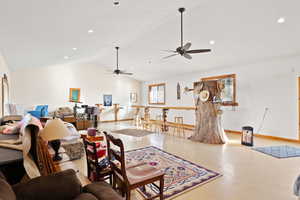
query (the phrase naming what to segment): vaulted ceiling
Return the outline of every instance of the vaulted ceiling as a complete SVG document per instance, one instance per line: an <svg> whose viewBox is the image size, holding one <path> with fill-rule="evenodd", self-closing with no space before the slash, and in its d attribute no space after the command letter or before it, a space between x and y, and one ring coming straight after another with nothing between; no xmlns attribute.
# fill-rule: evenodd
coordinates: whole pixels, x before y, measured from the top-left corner
<svg viewBox="0 0 300 200"><path fill-rule="evenodd" d="M134 78L142 80L149 80L159 77L212 69L220 67L237 66L247 63L274 57L300 55L300 25L300 0L275 0L181 0L120 0L120 5L115 7L112 0L0 0L0 50L4 55L10 68L16 70L26 67L39 67L81 61L92 62L102 67L113 69L115 65L115 51L114 46L120 46L120 64L121 68L135 73ZM193 55L193 60L187 60L180 56L175 57L165 60L160 59L168 54L162 50L170 49L174 50L179 46L180 20L177 9L183 6L188 10L184 13L184 40L193 42L192 48L213 48L212 53ZM282 24L276 23L279 17L284 17L286 21ZM216 41L214 45L208 43L212 40ZM94 33L87 33L92 29ZM63 58L68 55L68 59Z"/></svg>

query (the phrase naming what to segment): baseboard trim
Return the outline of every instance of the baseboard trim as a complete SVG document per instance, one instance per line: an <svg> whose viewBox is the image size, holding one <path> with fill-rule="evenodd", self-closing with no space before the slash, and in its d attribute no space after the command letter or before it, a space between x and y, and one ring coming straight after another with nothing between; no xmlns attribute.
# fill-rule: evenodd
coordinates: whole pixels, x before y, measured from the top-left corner
<svg viewBox="0 0 300 200"><path fill-rule="evenodd" d="M120 119L116 121L114 120L108 120L98 121L101 123L106 123L119 122L127 121L131 121L134 119L132 118L128 118L126 119Z"/></svg>
<svg viewBox="0 0 300 200"><path fill-rule="evenodd" d="M288 142L299 143L300 143L300 140L286 138L275 136L266 135L262 134L254 133L254 136L260 138L275 140ZM237 131L225 129L224 131L227 133L239 134L243 134L242 133L241 131Z"/></svg>

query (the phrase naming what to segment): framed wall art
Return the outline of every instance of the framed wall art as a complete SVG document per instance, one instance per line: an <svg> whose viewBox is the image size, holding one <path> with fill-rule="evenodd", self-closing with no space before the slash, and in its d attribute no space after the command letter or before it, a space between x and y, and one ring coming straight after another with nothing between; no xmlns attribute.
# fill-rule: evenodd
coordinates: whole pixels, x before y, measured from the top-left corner
<svg viewBox="0 0 300 200"><path fill-rule="evenodd" d="M131 92L130 95L130 102L133 103L137 103L137 93L135 92Z"/></svg>
<svg viewBox="0 0 300 200"><path fill-rule="evenodd" d="M103 95L103 105L106 106L112 106L112 95Z"/></svg>
<svg viewBox="0 0 300 200"><path fill-rule="evenodd" d="M80 88L70 88L69 97L69 101L72 102L80 102Z"/></svg>

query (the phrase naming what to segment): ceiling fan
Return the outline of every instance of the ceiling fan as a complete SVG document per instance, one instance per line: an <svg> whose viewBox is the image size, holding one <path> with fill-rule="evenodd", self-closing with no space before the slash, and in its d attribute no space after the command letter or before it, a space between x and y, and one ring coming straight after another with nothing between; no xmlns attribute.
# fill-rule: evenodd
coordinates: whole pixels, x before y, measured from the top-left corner
<svg viewBox="0 0 300 200"><path fill-rule="evenodd" d="M133 75L133 73L129 73L119 69L119 58L118 57L119 47L115 47L117 52L116 57L117 55L116 60L117 70L116 68L113 72L113 74L120 75Z"/></svg>
<svg viewBox="0 0 300 200"><path fill-rule="evenodd" d="M184 45L183 44L183 12L185 11L185 7L184 9L183 7L178 9L181 15L181 43L180 47L178 47L175 51L173 50L165 50L168 52L174 53L174 54L167 56L162 59L164 59L179 55L183 56L188 59L192 59L192 56L190 54L202 53L206 53L211 51L211 49L202 49L190 50L190 48L192 44L189 42Z"/></svg>

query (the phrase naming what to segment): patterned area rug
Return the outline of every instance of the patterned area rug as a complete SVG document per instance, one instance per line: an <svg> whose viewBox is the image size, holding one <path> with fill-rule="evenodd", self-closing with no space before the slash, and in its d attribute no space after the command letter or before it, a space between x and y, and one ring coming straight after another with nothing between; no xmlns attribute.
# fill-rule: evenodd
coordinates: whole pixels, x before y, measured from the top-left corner
<svg viewBox="0 0 300 200"><path fill-rule="evenodd" d="M141 137L146 136L152 134L153 134L155 133L150 131L139 129L123 129L119 130L114 130L110 132L115 133L126 135L137 137Z"/></svg>
<svg viewBox="0 0 300 200"><path fill-rule="evenodd" d="M152 146L144 148L126 152L126 163L135 163L146 162L155 167L164 171L165 172L164 191L164 198L169 199L173 198L195 187L206 183L216 178L222 176L218 173L200 166L157 148ZM149 196L158 193L156 187L146 186L147 196Z"/></svg>
<svg viewBox="0 0 300 200"><path fill-rule="evenodd" d="M252 148L255 150L268 155L278 158L285 158L296 157L300 157L300 148L298 148L290 146L285 145L283 146L278 146L262 147Z"/></svg>

